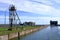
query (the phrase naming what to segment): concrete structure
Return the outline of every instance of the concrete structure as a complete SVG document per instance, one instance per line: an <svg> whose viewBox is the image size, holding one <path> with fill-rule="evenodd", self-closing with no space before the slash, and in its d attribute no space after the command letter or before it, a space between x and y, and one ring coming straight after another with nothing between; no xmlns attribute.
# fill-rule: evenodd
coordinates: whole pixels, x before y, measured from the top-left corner
<svg viewBox="0 0 60 40"><path fill-rule="evenodd" d="M50 25L57 26L58 24L58 22L56 21L50 21Z"/></svg>
<svg viewBox="0 0 60 40"><path fill-rule="evenodd" d="M39 28L29 29L31 30L26 30L21 32L12 33L5 35L0 36L0 40L7 40L18 37L18 33L19 33L20 36L26 35L33 32L40 30L47 27L46 25L45 27L43 26Z"/></svg>
<svg viewBox="0 0 60 40"><path fill-rule="evenodd" d="M16 11L16 9L14 5L10 5L9 10L9 25L11 27L7 30L12 30L13 24L14 26L17 25L18 20L20 25L21 23L20 19ZM17 18L17 19L16 20L16 18Z"/></svg>
<svg viewBox="0 0 60 40"><path fill-rule="evenodd" d="M24 22L23 24L26 26L35 26L35 22Z"/></svg>
<svg viewBox="0 0 60 40"><path fill-rule="evenodd" d="M8 35L2 35L4 36L0 36L0 40L8 40Z"/></svg>

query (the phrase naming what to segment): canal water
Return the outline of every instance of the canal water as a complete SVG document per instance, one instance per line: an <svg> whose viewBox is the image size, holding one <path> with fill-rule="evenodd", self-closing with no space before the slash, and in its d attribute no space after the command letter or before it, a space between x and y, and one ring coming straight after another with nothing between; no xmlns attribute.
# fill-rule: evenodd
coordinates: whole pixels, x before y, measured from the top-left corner
<svg viewBox="0 0 60 40"><path fill-rule="evenodd" d="M32 33L24 36L22 37L19 38L21 39L15 38L11 40L60 40L60 26L50 26L48 27L43 29Z"/></svg>

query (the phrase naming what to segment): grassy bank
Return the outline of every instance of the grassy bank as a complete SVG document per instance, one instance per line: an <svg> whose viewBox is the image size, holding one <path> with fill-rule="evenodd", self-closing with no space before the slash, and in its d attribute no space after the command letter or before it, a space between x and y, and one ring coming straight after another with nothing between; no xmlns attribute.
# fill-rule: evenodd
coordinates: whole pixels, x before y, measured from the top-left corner
<svg viewBox="0 0 60 40"><path fill-rule="evenodd" d="M35 28L39 28L35 26L22 26L24 27L20 26L19 27L15 27L11 28L14 30L10 31L9 32L8 27L0 27L0 35L4 35L17 32L19 31L20 32L24 30L29 30ZM38 27L42 27L44 26L40 26Z"/></svg>

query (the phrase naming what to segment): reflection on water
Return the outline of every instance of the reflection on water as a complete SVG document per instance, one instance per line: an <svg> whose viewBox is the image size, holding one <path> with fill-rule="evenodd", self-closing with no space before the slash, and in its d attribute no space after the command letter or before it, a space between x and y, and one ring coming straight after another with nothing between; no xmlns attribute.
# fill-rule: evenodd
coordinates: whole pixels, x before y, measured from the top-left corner
<svg viewBox="0 0 60 40"><path fill-rule="evenodd" d="M60 27L59 26L55 26L51 27L50 26L46 28L38 31L25 36L21 37L20 36L20 40L60 40ZM18 39L16 37L16 39L16 40ZM14 40L15 40L15 39L14 39Z"/></svg>

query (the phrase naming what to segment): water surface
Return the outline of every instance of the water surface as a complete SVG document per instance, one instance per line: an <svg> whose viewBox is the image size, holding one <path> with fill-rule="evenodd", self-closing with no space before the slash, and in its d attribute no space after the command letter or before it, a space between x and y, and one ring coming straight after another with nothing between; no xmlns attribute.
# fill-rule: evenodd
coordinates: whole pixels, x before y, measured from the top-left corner
<svg viewBox="0 0 60 40"><path fill-rule="evenodd" d="M51 26L53 27L50 26L48 27L43 29L30 34L26 35L22 37L21 36L19 40L60 40L60 26ZM11 39L14 40L18 40L18 38L13 38L15 39Z"/></svg>

